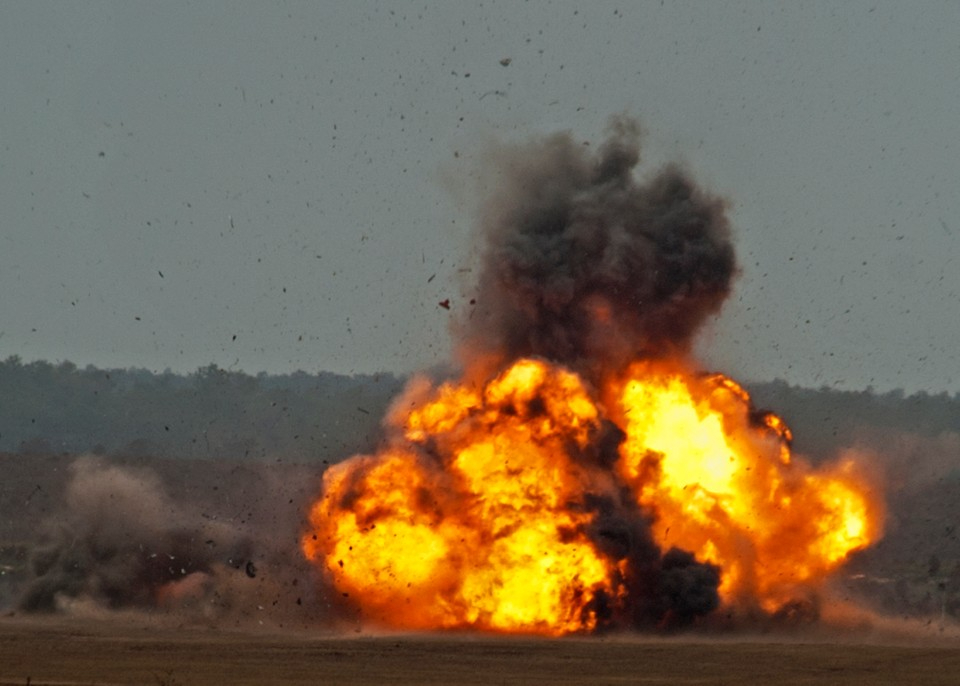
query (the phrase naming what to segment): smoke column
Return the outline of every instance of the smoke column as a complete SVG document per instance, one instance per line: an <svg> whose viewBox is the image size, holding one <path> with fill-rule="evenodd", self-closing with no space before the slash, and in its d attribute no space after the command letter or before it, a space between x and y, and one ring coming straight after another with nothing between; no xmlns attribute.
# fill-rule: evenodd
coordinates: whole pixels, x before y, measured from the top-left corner
<svg viewBox="0 0 960 686"><path fill-rule="evenodd" d="M600 368L610 370L639 357L683 354L688 351L694 334L706 317L718 310L729 293L736 268L724 201L699 189L679 168L668 167L643 184L634 179L634 169L640 161L639 126L633 119L615 118L610 122L607 139L596 152L563 133L497 152L493 160L495 190L482 218L483 259L475 306L460 327L461 357L472 361L478 354L506 360L535 355L587 372Z"/></svg>

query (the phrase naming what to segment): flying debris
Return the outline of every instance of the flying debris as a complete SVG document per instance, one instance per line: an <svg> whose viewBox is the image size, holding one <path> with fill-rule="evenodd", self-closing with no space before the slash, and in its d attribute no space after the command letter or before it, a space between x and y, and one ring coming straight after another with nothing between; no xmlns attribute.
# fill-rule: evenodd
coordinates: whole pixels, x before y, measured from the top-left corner
<svg viewBox="0 0 960 686"><path fill-rule="evenodd" d="M479 96L478 100L483 100L486 96L492 95L503 98L507 97L507 92L500 90L496 89L495 90L491 90L485 92Z"/></svg>

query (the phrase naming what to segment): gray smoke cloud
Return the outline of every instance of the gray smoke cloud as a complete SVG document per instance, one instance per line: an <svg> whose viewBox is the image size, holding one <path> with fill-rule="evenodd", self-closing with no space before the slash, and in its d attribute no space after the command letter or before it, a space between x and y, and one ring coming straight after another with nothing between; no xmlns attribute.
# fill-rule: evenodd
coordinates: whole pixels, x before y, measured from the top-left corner
<svg viewBox="0 0 960 686"><path fill-rule="evenodd" d="M640 160L640 129L635 120L622 117L611 120L607 139L595 150L577 142L566 132L498 151L494 156L493 191L482 216L483 260L473 306L457 332L466 358L484 354L499 359L535 355L586 371L615 367L636 357L686 353L705 318L718 310L729 293L737 268L723 200L702 190L678 167L667 167L643 183L633 175Z"/></svg>
<svg viewBox="0 0 960 686"><path fill-rule="evenodd" d="M295 486L273 484L268 473L221 485L235 492L228 499L237 509L238 517L224 517L215 507L169 494L159 476L152 470L111 463L96 457L81 457L69 465L70 474L61 505L44 524L30 552L29 574L20 593L19 608L25 611L48 611L95 608L177 612L180 617L214 621L249 619L283 625L288 619L309 622L324 617L310 567L298 552L299 513L314 493L313 480L287 469L285 475ZM201 468L198 487L207 492L219 490L217 471ZM247 492L243 481L256 479L260 492ZM255 466L247 469L267 471L267 466Z"/></svg>
<svg viewBox="0 0 960 686"><path fill-rule="evenodd" d="M21 607L30 610L54 610L63 599L83 597L113 608L131 606L154 607L177 592L176 584L198 574L208 577L221 567L244 567L251 562L252 541L228 524L208 520L170 500L155 474L148 471L108 464L96 458L82 458L73 463L64 501L64 509L55 520L47 523L45 533L32 552L30 564L33 577L21 601Z"/></svg>

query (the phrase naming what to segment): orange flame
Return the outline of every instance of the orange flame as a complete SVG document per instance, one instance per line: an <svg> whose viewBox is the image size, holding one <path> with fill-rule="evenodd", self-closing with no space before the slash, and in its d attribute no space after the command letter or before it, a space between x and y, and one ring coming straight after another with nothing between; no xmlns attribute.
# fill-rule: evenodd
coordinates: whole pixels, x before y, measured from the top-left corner
<svg viewBox="0 0 960 686"><path fill-rule="evenodd" d="M654 535L662 546L678 546L722 568L721 596L727 604L756 601L770 612L794 598L799 589L819 583L853 552L880 538L881 508L851 461L821 473L814 473L806 463L792 458L789 447L790 432L781 418L767 413L758 420L751 419L748 393L733 381L720 375L700 379L674 371L655 370L646 364L635 364L615 386L616 406L627 436L621 451L620 474L633 488L640 503L658 512Z"/></svg>
<svg viewBox="0 0 960 686"><path fill-rule="evenodd" d="M305 555L323 568L334 586L374 621L406 629L463 628L556 635L596 629L603 618L598 608L620 603L627 593L625 560L613 558L590 533L598 514L588 505L589 493L626 494L653 519L652 535L661 548L679 547L720 568L720 602L774 610L820 582L852 553L880 537L881 507L851 462L817 472L789 453L790 431L776 415L753 415L746 391L724 376L699 377L674 366L637 363L596 391L571 371L539 360L521 359L484 385L446 383L397 411L392 419L400 431L378 455L355 457L328 469L302 545ZM612 456L597 455L605 428L612 421L625 434Z"/></svg>

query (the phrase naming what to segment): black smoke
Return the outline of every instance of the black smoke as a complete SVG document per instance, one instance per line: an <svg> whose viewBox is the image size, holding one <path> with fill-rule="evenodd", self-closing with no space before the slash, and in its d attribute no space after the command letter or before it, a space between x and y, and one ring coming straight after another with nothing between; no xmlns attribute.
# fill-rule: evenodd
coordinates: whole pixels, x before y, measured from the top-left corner
<svg viewBox="0 0 960 686"><path fill-rule="evenodd" d="M600 594L586 610L596 612L599 628L658 629L677 629L694 623L698 617L706 616L719 606L720 570L717 566L699 561L689 552L674 548L663 553L653 539L650 529L651 514L642 511L628 492L614 498L609 495L587 494L584 502L596 514L587 532L599 552L617 563L620 577L615 580L624 593L615 599Z"/></svg>
<svg viewBox="0 0 960 686"><path fill-rule="evenodd" d="M633 175L640 160L639 125L629 118L613 119L606 140L596 149L577 143L569 133L561 133L497 152L491 174L493 189L482 218L483 256L474 306L462 324L463 357L485 356L500 360L532 355L546 358L586 372L613 368L639 357L684 354L699 326L726 300L737 268L723 200L702 190L679 167L667 167L643 183Z"/></svg>

